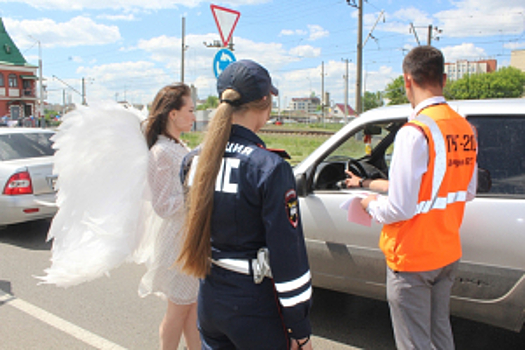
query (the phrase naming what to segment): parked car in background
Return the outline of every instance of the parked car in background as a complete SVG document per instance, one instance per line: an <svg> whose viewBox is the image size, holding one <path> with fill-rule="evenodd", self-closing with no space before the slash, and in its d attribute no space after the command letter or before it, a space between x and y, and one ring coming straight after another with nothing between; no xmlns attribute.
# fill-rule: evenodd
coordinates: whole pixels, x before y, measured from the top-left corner
<svg viewBox="0 0 525 350"><path fill-rule="evenodd" d="M467 203L461 234L463 253L458 273L452 291L451 314L516 331L522 330L525 316L525 99L451 101L450 105L476 127L478 134L478 192L474 201ZM365 113L353 120L294 168L307 247L315 286L378 299L386 300L386 266L384 256L378 246L381 225L374 221L370 227L347 222L347 213L339 207L351 194L363 189L344 189L345 169L373 178L387 178L395 134L404 124L412 111L409 105L378 108ZM462 147L474 145L458 144Z"/></svg>
<svg viewBox="0 0 525 350"><path fill-rule="evenodd" d="M26 128L0 128L0 226L53 217L57 209L53 204L55 200L54 184L56 180L56 176L52 174L53 168L53 158L54 152L50 138L54 135L54 131Z"/></svg>

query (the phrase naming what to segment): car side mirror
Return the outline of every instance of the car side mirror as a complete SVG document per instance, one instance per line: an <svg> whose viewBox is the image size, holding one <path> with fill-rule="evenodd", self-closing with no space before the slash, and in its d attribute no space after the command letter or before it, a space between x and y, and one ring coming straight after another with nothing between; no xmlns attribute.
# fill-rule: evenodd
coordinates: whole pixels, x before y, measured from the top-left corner
<svg viewBox="0 0 525 350"><path fill-rule="evenodd" d="M299 197L306 197L308 192L307 189L307 185L306 176L303 172L303 174L298 174L295 176L297 195Z"/></svg>
<svg viewBox="0 0 525 350"><path fill-rule="evenodd" d="M489 171L485 169L478 167L478 172L477 189L477 193L486 193L490 192L490 191L492 184L491 176Z"/></svg>

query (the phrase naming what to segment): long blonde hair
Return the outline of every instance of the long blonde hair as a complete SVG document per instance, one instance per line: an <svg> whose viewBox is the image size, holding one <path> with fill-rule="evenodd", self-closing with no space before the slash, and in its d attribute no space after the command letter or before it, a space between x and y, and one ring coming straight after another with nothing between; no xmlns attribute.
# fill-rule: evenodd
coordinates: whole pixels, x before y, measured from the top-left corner
<svg viewBox="0 0 525 350"><path fill-rule="evenodd" d="M211 221L216 178L220 168L226 145L230 136L233 114L250 109L267 110L271 104L271 96L239 106L232 106L241 95L233 89L226 89L221 96L221 101L215 115L210 122L203 143L194 177L187 197L187 211L184 228L185 239L177 262L185 273L202 279L208 274L210 269L211 243L210 239L211 231Z"/></svg>

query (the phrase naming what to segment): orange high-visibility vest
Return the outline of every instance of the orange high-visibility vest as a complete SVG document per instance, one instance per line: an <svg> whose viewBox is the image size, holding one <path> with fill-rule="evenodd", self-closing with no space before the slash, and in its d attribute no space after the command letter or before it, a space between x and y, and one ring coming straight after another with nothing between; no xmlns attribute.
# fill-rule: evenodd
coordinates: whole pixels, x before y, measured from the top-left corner
<svg viewBox="0 0 525 350"><path fill-rule="evenodd" d="M468 186L475 170L477 142L473 129L469 123L446 104L441 104L427 107L413 120L405 124L419 127L424 133L428 141L429 155L428 171L423 175L419 191L417 211L412 218L404 221L384 225L380 238L379 246L385 255L388 266L395 271L427 271L440 268L460 259L462 252L459 231L463 218Z"/></svg>

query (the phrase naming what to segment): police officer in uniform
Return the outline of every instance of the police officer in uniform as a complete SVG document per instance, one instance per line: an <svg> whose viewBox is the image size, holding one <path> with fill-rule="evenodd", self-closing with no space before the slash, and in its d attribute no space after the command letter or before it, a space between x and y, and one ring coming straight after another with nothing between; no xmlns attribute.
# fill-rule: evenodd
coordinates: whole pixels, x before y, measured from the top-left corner
<svg viewBox="0 0 525 350"><path fill-rule="evenodd" d="M204 349L311 349L309 313L312 292L311 279L299 212L294 176L290 166L279 154L266 148L264 143L255 133L265 125L270 115L272 96L278 94L266 69L251 60L240 60L229 65L219 77L217 85L221 103L211 121L203 144L184 158L181 176L189 188L185 242L178 260L184 271L201 279L198 303L198 323Z"/></svg>

